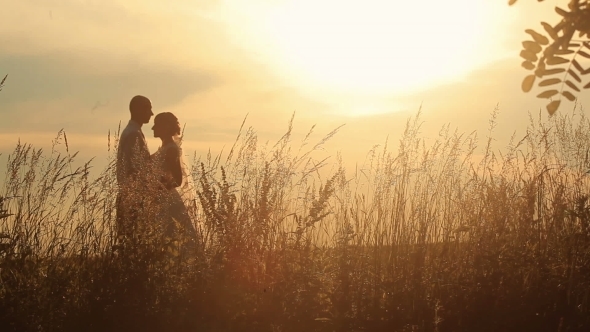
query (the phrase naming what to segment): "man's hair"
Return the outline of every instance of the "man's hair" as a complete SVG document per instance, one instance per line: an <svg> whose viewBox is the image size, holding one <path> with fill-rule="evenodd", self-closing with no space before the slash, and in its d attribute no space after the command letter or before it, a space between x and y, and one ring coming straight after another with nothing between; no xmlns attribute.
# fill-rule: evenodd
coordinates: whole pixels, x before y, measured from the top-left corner
<svg viewBox="0 0 590 332"><path fill-rule="evenodd" d="M129 107L130 112L133 113L137 111L140 107L150 102L148 98L144 96L140 95L137 95L133 97L130 102Z"/></svg>
<svg viewBox="0 0 590 332"><path fill-rule="evenodd" d="M156 115L156 118L166 124L170 130L170 134L173 135L180 135L181 131L181 128L179 122L177 118L173 113L169 112L163 112Z"/></svg>

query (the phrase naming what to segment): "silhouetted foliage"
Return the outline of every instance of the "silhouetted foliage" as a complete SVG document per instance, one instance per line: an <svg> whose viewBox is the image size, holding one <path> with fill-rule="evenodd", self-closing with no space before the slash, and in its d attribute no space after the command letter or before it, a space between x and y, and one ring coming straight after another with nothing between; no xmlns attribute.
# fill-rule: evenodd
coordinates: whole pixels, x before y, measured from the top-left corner
<svg viewBox="0 0 590 332"><path fill-rule="evenodd" d="M240 131L228 159L210 155L193 161L193 174L199 199L193 207L200 245L190 261L183 263L149 215L150 209L143 210L133 242L122 244L116 239L116 186L112 146L117 146L118 134L108 137L109 166L91 176L89 162L82 165L69 152L64 131L59 133L49 150L18 143L7 159L5 178L0 187L0 331L108 331L297 332L301 331L442 332L500 331L517 332L590 332L590 177L588 173L588 152L590 148L590 120L583 114L557 115L545 120L531 118L524 138L513 137L507 146L496 154L493 142L496 113L491 114L490 135L481 146L476 132L466 135L443 125L436 140L420 137L421 120L417 116L408 121L397 151L375 147L355 172L347 172L338 161L330 171L313 154L333 133L306 151L311 130L300 147L292 145L292 120L285 135L275 145L261 144L254 129Z"/></svg>
<svg viewBox="0 0 590 332"><path fill-rule="evenodd" d="M555 10L562 18L560 22L553 26L545 22L540 22L544 30L550 38L532 29L525 30L534 40L527 40L522 43L523 49L519 55L525 59L521 66L534 73L525 77L522 83L523 92L529 92L538 80L538 86L547 89L536 96L539 98L548 99L547 110L551 116L557 110L563 97L574 102L577 94L583 89L590 89L590 82L584 83L584 76L590 73L590 68L584 68L576 58L582 57L590 60L590 2L586 0L571 0L568 5L569 11L555 6ZM518 0L509 0L509 5L513 5ZM576 33L581 40L573 39Z"/></svg>

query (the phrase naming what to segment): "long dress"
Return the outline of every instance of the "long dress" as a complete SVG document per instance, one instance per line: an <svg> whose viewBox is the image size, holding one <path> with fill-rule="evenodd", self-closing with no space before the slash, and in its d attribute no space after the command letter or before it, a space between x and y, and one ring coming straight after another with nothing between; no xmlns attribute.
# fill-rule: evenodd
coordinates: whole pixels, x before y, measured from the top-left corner
<svg viewBox="0 0 590 332"><path fill-rule="evenodd" d="M183 182L179 187L162 191L159 197L160 202L159 206L159 220L164 232L165 242L175 253L179 255L181 260L185 260L195 253L197 241L195 228L189 212L186 206L191 206L191 202L185 202L190 195L185 194L187 190L191 190L187 182L187 176L183 173ZM180 157L182 151L175 142L171 142L162 146L157 152L152 155L153 166L155 175L159 178L171 176L171 172L165 162L165 157L170 149L176 149ZM181 168L185 174L186 166L181 164ZM178 160L182 164L182 157Z"/></svg>

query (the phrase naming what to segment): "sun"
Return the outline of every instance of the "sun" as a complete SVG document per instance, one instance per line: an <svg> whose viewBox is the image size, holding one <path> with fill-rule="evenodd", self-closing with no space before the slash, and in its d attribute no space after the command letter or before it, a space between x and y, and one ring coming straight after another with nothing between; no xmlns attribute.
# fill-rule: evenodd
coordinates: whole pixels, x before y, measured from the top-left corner
<svg viewBox="0 0 590 332"><path fill-rule="evenodd" d="M241 6L236 2L232 2L231 6L241 19L233 20L240 26L234 30L234 35L243 43L247 44L254 53L292 83L306 90L326 94L374 96L393 96L421 90L460 78L488 58L483 49L491 35L490 12L486 1L458 0L387 1L383 0L346 1L340 0L296 0L274 1L258 1L258 6Z"/></svg>

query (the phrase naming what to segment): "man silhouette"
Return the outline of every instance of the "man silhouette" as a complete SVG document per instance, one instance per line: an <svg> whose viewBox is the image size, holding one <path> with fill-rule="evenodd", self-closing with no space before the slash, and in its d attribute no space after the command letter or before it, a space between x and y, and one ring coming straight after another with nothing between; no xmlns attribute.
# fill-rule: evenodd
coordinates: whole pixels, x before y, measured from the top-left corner
<svg viewBox="0 0 590 332"><path fill-rule="evenodd" d="M153 115L151 101L144 96L138 95L132 98L129 105L131 119L121 134L117 151L116 173L118 188L116 219L117 235L119 241L126 241L134 236L134 231L139 215L145 207L149 183L148 178L151 173L150 168L150 155L145 138L141 129L142 125L148 123Z"/></svg>

